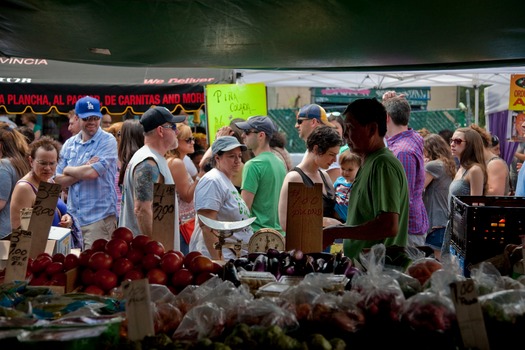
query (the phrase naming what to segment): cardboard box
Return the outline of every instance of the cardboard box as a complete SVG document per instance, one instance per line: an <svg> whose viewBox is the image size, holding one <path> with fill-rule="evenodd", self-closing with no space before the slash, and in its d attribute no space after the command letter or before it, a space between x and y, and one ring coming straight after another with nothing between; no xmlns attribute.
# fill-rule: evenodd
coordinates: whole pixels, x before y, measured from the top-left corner
<svg viewBox="0 0 525 350"><path fill-rule="evenodd" d="M59 253L66 255L71 252L71 229L59 227L51 226L45 251L52 255Z"/></svg>

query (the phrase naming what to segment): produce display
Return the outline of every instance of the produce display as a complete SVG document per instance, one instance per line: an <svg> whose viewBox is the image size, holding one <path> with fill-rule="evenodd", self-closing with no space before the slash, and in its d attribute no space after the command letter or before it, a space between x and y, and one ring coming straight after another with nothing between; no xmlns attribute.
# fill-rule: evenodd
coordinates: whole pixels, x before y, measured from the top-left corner
<svg viewBox="0 0 525 350"><path fill-rule="evenodd" d="M290 251L271 250L222 263L215 262L195 251L185 255L176 251L166 251L160 243L146 236L133 236L128 229L115 230L110 240L97 240L92 247L79 255L41 254L28 264L27 280L0 284L0 341L19 349L30 348L36 344L45 343L49 345L66 344L66 348L149 349L327 349L374 348L388 345L405 349L462 349L462 343L454 305L450 295L449 283L465 280L455 259L437 261L420 251L377 245L362 253L358 259L349 259L341 254L304 253L297 249ZM472 271L492 349L501 349L510 344L507 338L518 337L525 324L525 287L523 278L504 276L487 262ZM145 279L149 281L155 333L139 341L128 341L125 300L121 285L124 280ZM52 287L65 285L73 270L76 277L74 291L59 295Z"/></svg>

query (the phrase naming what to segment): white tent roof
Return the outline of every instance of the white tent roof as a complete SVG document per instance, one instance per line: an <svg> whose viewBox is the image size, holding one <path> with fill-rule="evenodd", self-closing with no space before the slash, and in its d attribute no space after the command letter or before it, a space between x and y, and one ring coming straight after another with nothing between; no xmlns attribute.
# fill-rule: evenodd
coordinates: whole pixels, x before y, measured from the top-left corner
<svg viewBox="0 0 525 350"><path fill-rule="evenodd" d="M264 83L268 86L297 87L333 87L361 89L379 88L380 89L400 87L452 86L475 87L482 85L509 85L510 74L525 74L525 66L517 67L492 68L459 70L428 71L356 72L328 71L268 70L258 70L244 69L236 70L238 83Z"/></svg>

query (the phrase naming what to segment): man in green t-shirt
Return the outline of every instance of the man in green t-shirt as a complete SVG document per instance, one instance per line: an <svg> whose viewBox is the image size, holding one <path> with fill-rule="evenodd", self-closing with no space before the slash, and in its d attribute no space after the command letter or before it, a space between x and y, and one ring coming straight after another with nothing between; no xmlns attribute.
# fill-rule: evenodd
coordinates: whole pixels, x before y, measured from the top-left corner
<svg viewBox="0 0 525 350"><path fill-rule="evenodd" d="M408 234L408 187L404 169L401 163L385 145L383 138L386 133L386 111L382 104L374 99L360 99L349 104L344 113L345 119L345 131L350 149L363 157L364 161L357 174L352 189L352 195L349 200L348 219L344 225L336 225L325 227L323 231L323 243L324 247L331 245L335 239L344 238L344 255L353 258L358 257L363 248L368 248L379 243L389 245L406 246Z"/></svg>
<svg viewBox="0 0 525 350"><path fill-rule="evenodd" d="M249 160L244 166L242 174L241 196L250 210L252 217L257 217L251 226L253 231L255 232L263 228L272 228L284 234L279 222L278 211L278 205L280 193L284 178L286 174L286 169L284 164L271 150L269 143L272 136L277 130L272 120L266 116L254 116L243 122L238 122L234 124L243 131L243 142L254 153L255 157Z"/></svg>

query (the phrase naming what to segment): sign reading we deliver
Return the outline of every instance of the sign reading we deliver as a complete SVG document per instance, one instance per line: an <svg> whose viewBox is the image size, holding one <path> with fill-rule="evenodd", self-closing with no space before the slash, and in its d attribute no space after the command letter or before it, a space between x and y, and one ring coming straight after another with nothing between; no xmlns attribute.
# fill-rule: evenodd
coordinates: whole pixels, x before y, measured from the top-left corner
<svg viewBox="0 0 525 350"><path fill-rule="evenodd" d="M233 119L239 118L245 120L252 116L259 115L267 115L267 102L266 89L265 85L261 83L255 84L217 84L207 85L205 92L206 98L206 109L208 125L208 134L209 144L212 144L218 129L224 126L228 126Z"/></svg>

